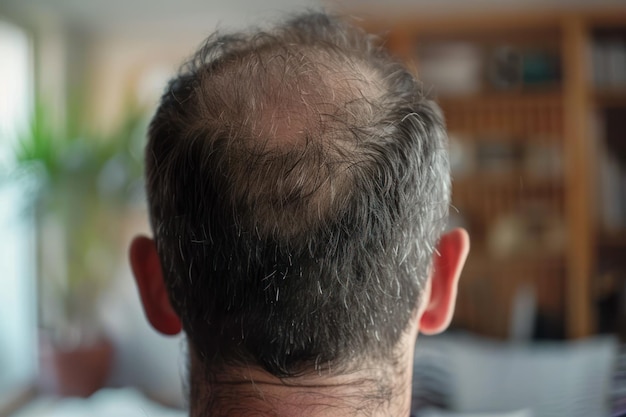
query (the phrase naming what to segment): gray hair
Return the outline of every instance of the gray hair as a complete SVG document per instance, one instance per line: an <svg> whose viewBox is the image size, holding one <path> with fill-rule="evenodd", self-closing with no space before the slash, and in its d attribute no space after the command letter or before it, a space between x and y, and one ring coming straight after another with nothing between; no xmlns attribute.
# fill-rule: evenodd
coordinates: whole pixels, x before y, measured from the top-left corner
<svg viewBox="0 0 626 417"><path fill-rule="evenodd" d="M256 363L276 376L290 376L327 366L342 367L359 360L389 357L414 312L429 272L434 247L446 223L450 196L450 184L445 129L438 108L424 96L420 83L405 69L386 55L371 36L337 19L308 12L271 31L212 36L170 83L152 122L146 154L147 188L152 226L172 304L180 316L193 349L210 369L235 364Z"/></svg>

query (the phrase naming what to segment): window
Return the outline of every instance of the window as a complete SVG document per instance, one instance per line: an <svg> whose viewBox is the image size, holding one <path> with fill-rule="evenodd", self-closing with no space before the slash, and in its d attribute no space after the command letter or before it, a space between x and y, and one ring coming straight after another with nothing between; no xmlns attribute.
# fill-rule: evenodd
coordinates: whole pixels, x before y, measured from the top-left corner
<svg viewBox="0 0 626 417"><path fill-rule="evenodd" d="M0 315L0 401L17 389L28 386L34 380L37 370L37 312L35 274L36 270L36 252L33 216L29 212L23 185L7 174L12 168L12 151L18 131L24 127L28 117L28 111L32 104L32 74L31 43L26 32L13 24L0 20L0 93L0 231Z"/></svg>

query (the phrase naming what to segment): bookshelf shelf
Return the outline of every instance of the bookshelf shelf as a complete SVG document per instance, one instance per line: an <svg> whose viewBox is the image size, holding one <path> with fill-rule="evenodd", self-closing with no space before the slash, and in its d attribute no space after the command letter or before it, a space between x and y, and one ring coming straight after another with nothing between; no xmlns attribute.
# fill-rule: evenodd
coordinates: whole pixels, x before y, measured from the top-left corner
<svg viewBox="0 0 626 417"><path fill-rule="evenodd" d="M608 232L600 233L597 240L597 243L600 248L619 249L626 251L626 228L621 230L615 230Z"/></svg>
<svg viewBox="0 0 626 417"><path fill-rule="evenodd" d="M453 186L462 189L471 189L490 192L494 188L507 188L521 193L528 192L532 192L536 190L550 189L551 190L557 189L564 190L563 178L559 177L549 178L551 177L532 176L525 173L505 172L494 172L492 173L474 174L470 176L466 176L459 178L453 178Z"/></svg>
<svg viewBox="0 0 626 417"><path fill-rule="evenodd" d="M591 100L595 106L604 108L613 107L626 107L626 86L624 87L617 87L613 89L607 88L598 90L592 93Z"/></svg>

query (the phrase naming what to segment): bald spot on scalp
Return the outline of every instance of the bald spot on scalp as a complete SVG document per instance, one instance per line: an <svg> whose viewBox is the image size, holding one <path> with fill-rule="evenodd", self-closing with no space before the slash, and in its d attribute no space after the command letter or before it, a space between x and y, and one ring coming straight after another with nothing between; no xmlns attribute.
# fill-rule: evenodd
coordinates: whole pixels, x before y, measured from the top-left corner
<svg viewBox="0 0 626 417"><path fill-rule="evenodd" d="M368 137L368 128L378 122L376 103L381 103L384 89L379 75L364 63L327 50L296 45L289 49L252 51L243 58L226 63L218 72L204 78L201 87L207 95L220 94L211 98L221 105L209 109L205 117L227 131L235 157L228 162L228 176L232 184L232 203L247 213L248 223L241 226L254 231L262 237L277 236L284 238L295 237L340 211L349 198L354 169L366 161L367 155L360 152L360 141L373 139Z"/></svg>

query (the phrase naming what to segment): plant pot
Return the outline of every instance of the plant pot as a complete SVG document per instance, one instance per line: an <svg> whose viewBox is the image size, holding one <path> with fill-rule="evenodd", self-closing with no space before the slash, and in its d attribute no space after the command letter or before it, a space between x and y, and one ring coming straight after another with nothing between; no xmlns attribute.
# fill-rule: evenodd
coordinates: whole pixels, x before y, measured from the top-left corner
<svg viewBox="0 0 626 417"><path fill-rule="evenodd" d="M61 396L69 396L88 397L104 386L111 369L115 349L107 337L101 337L90 343L80 344L70 348L64 348L56 346L43 334L40 338L40 389L46 393Z"/></svg>

